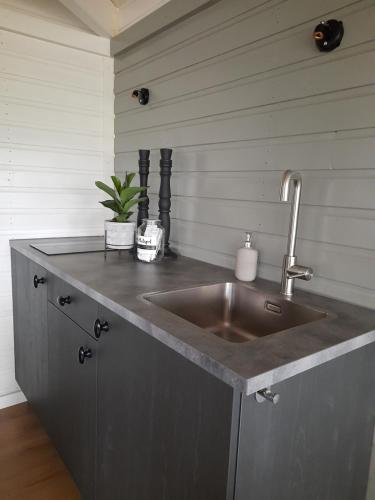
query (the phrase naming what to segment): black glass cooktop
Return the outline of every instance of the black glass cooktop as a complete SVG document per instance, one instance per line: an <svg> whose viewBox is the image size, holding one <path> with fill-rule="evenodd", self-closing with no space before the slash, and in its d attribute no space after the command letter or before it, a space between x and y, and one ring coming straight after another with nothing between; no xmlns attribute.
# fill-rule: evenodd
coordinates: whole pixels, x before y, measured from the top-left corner
<svg viewBox="0 0 375 500"><path fill-rule="evenodd" d="M64 239L57 241L49 241L32 244L30 246L47 255L71 254L76 253L99 252L104 252L104 237L91 237L87 238L67 238L64 242Z"/></svg>

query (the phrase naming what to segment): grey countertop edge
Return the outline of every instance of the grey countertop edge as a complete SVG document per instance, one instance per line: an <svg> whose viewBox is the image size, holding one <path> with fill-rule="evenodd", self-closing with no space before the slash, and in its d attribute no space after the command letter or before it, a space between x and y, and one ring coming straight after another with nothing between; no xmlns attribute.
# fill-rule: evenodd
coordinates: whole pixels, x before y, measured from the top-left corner
<svg viewBox="0 0 375 500"><path fill-rule="evenodd" d="M176 343L172 334L158 327L148 320L131 311L124 306L115 302L76 279L68 273L51 264L42 253L40 255L28 246L23 247L16 244L21 240L10 240L10 246L61 279L67 281L73 286L116 314L123 318L191 361L226 383L235 389L244 392L247 397L264 388L271 386L352 351L365 346L375 341L375 329L354 338L324 349L305 357L278 367L247 379L202 352L182 341Z"/></svg>
<svg viewBox="0 0 375 500"><path fill-rule="evenodd" d="M332 360L338 357L349 353L357 349L372 343L375 341L375 330L371 331L331 347L322 350L318 352L295 361L276 368L247 380L244 391L247 396L253 394L261 389L269 387L275 384Z"/></svg>

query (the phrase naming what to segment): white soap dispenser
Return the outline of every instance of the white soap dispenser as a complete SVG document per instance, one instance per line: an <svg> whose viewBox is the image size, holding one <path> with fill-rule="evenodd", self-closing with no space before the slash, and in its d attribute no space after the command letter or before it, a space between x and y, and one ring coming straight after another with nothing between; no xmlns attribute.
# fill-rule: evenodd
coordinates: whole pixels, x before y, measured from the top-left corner
<svg viewBox="0 0 375 500"><path fill-rule="evenodd" d="M258 255L258 251L252 247L252 233L247 232L244 247L240 248L237 252L235 271L235 275L238 280L245 281L252 281L256 278L257 270Z"/></svg>

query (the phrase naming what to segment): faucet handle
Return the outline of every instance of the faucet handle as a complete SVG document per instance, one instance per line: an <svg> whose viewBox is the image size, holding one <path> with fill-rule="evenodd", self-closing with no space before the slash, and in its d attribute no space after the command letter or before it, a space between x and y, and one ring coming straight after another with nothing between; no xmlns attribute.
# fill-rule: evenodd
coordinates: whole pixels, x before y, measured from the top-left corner
<svg viewBox="0 0 375 500"><path fill-rule="evenodd" d="M313 270L312 268L296 264L287 268L287 277L297 279L295 278L301 279L307 281L311 280L313 277Z"/></svg>
<svg viewBox="0 0 375 500"><path fill-rule="evenodd" d="M281 396L277 393L272 392L271 388L267 388L263 389L255 393L255 398L258 403L262 403L266 400L276 405L279 401Z"/></svg>

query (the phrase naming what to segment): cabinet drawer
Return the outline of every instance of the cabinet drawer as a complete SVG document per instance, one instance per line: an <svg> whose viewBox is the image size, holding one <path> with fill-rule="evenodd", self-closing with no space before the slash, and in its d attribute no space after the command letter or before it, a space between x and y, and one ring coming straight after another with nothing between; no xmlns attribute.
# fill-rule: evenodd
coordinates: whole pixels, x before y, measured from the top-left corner
<svg viewBox="0 0 375 500"><path fill-rule="evenodd" d="M97 302L63 280L49 273L48 280L48 300L56 306L61 311L69 317L94 338L94 324L98 314L98 306Z"/></svg>

